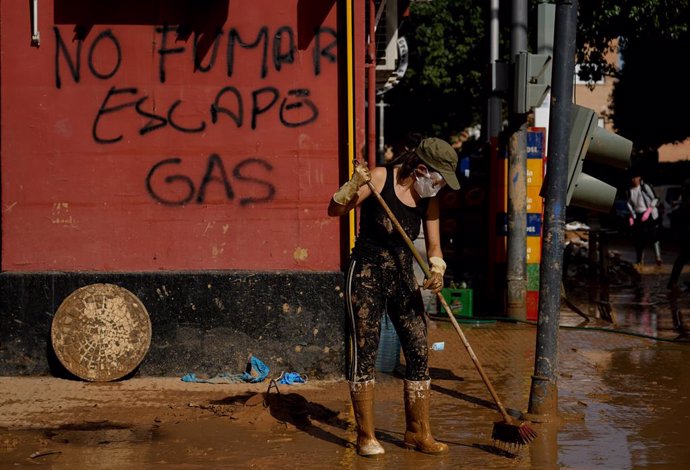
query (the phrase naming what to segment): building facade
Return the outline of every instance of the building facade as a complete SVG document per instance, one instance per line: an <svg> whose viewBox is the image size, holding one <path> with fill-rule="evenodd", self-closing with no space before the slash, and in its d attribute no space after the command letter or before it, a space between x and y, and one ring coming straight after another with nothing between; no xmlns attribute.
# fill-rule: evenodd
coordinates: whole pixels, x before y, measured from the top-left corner
<svg viewBox="0 0 690 470"><path fill-rule="evenodd" d="M345 354L342 308L342 221L326 216L327 201L338 186L350 147L364 135L362 94L348 115L345 96L364 85L364 73L356 74L349 86L344 59L349 54L358 70L363 70L363 7L348 11L339 2L251 0L198 2L173 0L106 2L53 0L38 2L0 2L0 110L2 182L2 242L0 284L0 374L40 374L50 371L50 323L61 302L77 288L94 283L116 283L138 296L147 308L153 326L151 346L140 372L159 375L235 370L244 366L248 353L257 356L273 369L290 369L316 376L340 374ZM354 119L354 143L343 129Z"/></svg>

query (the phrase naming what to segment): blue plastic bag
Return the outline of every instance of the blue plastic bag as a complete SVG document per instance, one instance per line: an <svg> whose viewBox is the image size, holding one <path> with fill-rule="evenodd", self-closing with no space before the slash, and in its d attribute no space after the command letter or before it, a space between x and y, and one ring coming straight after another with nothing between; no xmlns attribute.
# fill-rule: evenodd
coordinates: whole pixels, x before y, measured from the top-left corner
<svg viewBox="0 0 690 470"><path fill-rule="evenodd" d="M279 379L278 383L283 384L287 384L306 383L306 377L304 378L299 374L295 372L284 372Z"/></svg>
<svg viewBox="0 0 690 470"><path fill-rule="evenodd" d="M252 383L256 383L261 382L267 377L270 370L262 361L252 355L250 359L251 365L251 370L256 372L257 376L255 376L248 372L244 372L242 378L247 382Z"/></svg>

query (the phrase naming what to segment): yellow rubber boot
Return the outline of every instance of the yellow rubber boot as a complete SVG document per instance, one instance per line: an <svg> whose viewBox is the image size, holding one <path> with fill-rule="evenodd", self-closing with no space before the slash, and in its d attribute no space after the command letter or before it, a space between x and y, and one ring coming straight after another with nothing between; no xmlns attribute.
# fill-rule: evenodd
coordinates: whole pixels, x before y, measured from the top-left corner
<svg viewBox="0 0 690 470"><path fill-rule="evenodd" d="M374 402L374 380L363 382L349 382L350 388L350 393L357 424L357 451L359 455L367 457L374 457L385 454L385 451L375 437L374 414L373 408Z"/></svg>
<svg viewBox="0 0 690 470"><path fill-rule="evenodd" d="M429 454L440 454L448 452L448 446L435 440L431 433L429 422L430 380L422 381L410 381L404 380L404 387L405 412L406 420L406 430L404 438L405 447Z"/></svg>

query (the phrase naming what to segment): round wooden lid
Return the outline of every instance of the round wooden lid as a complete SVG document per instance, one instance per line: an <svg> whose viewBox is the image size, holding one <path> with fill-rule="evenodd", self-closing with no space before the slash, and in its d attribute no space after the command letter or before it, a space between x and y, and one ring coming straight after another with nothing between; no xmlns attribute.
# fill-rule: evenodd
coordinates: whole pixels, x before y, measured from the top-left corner
<svg viewBox="0 0 690 470"><path fill-rule="evenodd" d="M62 302L53 319L51 331L52 345L58 358L65 368L78 377L90 381L111 381L124 377L135 369L142 361L149 349L151 338L151 325L148 313L142 302L128 290L112 284L93 284L75 290Z"/></svg>

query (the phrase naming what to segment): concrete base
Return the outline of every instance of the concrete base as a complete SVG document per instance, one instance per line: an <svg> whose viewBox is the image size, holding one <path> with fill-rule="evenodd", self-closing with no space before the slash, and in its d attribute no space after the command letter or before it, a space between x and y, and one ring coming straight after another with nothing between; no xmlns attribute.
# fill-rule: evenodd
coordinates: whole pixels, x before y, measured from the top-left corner
<svg viewBox="0 0 690 470"><path fill-rule="evenodd" d="M281 371L292 371L321 379L341 377L345 374L346 343L342 272L284 272L221 271L215 272L117 273L0 273L0 375L69 375L53 354L50 338L52 319L63 300L76 289L93 283L112 283L129 290L143 302L152 322L152 338L149 352L133 375L152 376L180 376L192 372L199 374L243 373L250 353L262 360L271 370L269 377L278 376Z"/></svg>

